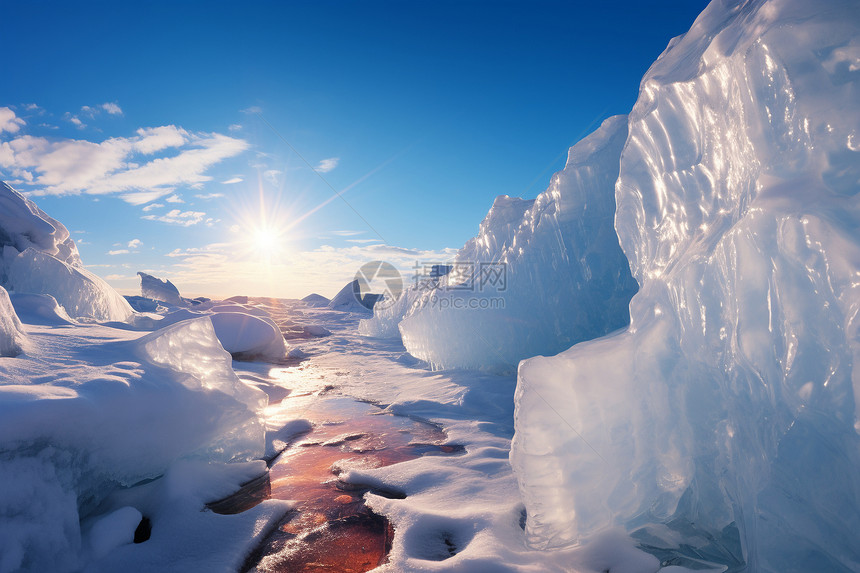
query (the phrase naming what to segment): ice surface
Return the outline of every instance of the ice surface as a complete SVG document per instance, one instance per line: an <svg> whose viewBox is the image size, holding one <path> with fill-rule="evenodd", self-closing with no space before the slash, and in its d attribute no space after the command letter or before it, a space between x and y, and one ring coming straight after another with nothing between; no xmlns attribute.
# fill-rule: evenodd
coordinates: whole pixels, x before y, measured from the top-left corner
<svg viewBox="0 0 860 573"><path fill-rule="evenodd" d="M398 327L408 352L436 367L497 368L513 370L519 360L530 356L558 352L579 341L603 335L628 324L628 302L637 288L612 226L615 209L614 185L618 176L619 158L628 132L624 115L607 119L598 130L570 149L565 169L555 174L548 189L532 201L500 196L480 226L479 234L459 251L449 274L433 280L432 276L406 292L393 304L376 305L374 319L362 322L360 331L370 336L392 337Z"/></svg>
<svg viewBox="0 0 860 573"><path fill-rule="evenodd" d="M26 343L26 334L23 330L21 322L6 290L0 285L0 356L17 356L23 349L23 347Z"/></svg>
<svg viewBox="0 0 860 573"><path fill-rule="evenodd" d="M174 305L183 305L184 303L176 286L168 280L163 280L142 272L137 273L141 280L141 295L145 298L163 302Z"/></svg>
<svg viewBox="0 0 860 573"><path fill-rule="evenodd" d="M856 1L782 1L712 2L686 35L676 39L643 78L639 98L629 118L629 132L616 188L618 236L641 288L631 303L631 326L623 333L578 345L555 357L526 359L520 366L516 403L516 434L511 457L528 512L527 534L534 547L566 547L610 526L622 525L654 553L760 571L858 571L860 548L852 532L860 530L860 444L857 402L860 397L860 376L853 364L860 356L860 144L860 5Z"/></svg>

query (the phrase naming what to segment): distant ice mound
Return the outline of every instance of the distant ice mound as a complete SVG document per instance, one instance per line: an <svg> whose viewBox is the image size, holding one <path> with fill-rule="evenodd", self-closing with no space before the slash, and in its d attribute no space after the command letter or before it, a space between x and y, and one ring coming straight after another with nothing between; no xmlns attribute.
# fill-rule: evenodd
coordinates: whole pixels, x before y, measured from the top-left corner
<svg viewBox="0 0 860 573"><path fill-rule="evenodd" d="M170 281L166 279L163 280L142 272L138 272L141 282L141 296L150 299L174 305L183 305L184 302L176 286Z"/></svg>
<svg viewBox="0 0 860 573"><path fill-rule="evenodd" d="M656 556L685 566L708 560L739 570L775 572L860 570L860 546L852 532L860 530L860 424L858 420L860 339L860 5L855 1L782 1L712 2L686 35L674 40L645 76L632 114L616 189L618 235L641 289L631 302L631 326L623 333L578 345L555 357L529 359L520 364L512 461L528 511L527 534L531 545L550 548L568 545L611 526L623 526Z"/></svg>
<svg viewBox="0 0 860 573"><path fill-rule="evenodd" d="M6 290L0 285L0 357L4 356L8 357L20 354L27 340L27 336L12 304L9 296Z"/></svg>
<svg viewBox="0 0 860 573"><path fill-rule="evenodd" d="M356 279L343 287L338 293L328 304L328 308L345 312L369 313L381 295L370 293L361 293L359 281ZM312 299L312 304L314 304L319 299Z"/></svg>
<svg viewBox="0 0 860 573"><path fill-rule="evenodd" d="M614 230L614 185L618 175L619 158L627 135L626 117L618 116L607 119L598 130L571 148L565 168L554 175L548 189L533 200L498 196L475 237L466 243L448 269L431 268L424 279L391 304L378 304L373 320L363 321L359 328L366 335L386 337L396 335L398 328L408 352L438 368L514 368L520 359L539 354L556 353L577 342L601 336L628 325L628 302L637 289Z"/></svg>
<svg viewBox="0 0 860 573"><path fill-rule="evenodd" d="M71 317L86 317L101 321L124 321L134 312L124 298L100 278L82 267L76 246L63 225L43 212L31 201L4 183L0 181L0 284L10 291L21 293L43 294L52 295Z"/></svg>
<svg viewBox="0 0 860 573"><path fill-rule="evenodd" d="M329 299L323 296L316 293L313 293L301 299L304 302L309 306L314 307L326 307L330 303Z"/></svg>

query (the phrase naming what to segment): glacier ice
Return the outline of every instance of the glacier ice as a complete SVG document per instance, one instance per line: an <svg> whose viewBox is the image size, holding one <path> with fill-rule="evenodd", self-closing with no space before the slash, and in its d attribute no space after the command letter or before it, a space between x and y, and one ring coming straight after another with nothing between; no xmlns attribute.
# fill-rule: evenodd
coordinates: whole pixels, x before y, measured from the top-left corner
<svg viewBox="0 0 860 573"><path fill-rule="evenodd" d="M84 317L102 321L125 321L133 312L127 301L99 277L83 268L76 246L67 229L59 222L47 215L32 202L3 182L0 182L0 284L10 291L18 293L44 294L53 296L69 315L75 318Z"/></svg>
<svg viewBox="0 0 860 573"><path fill-rule="evenodd" d="M138 272L141 282L141 293L142 297L174 305L183 305L184 303L177 288L173 283L166 279L163 280L148 274L142 272Z"/></svg>
<svg viewBox="0 0 860 573"><path fill-rule="evenodd" d="M490 368L513 369L519 360L530 356L559 352L572 344L609 333L628 324L628 301L637 289L613 228L615 182L618 176L619 158L628 133L625 115L606 119L599 129L571 148L565 168L553 176L549 188L532 201L500 195L479 228L479 234L464 245L446 273L437 268L396 300L374 307L374 318L361 322L360 331L370 336L393 337L399 332L409 353L439 368Z"/></svg>
<svg viewBox="0 0 860 573"><path fill-rule="evenodd" d="M766 572L859 570L860 551L855 532L860 530L860 420L860 374L853 364L860 356L860 250L860 5L856 1L830 0L814 3L796 0L730 2L714 0L685 35L675 39L645 75L632 113L616 186L616 231L641 289L630 303L631 325L623 332L577 345L555 357L530 359L520 363L516 403L516 431L511 457L528 512L527 534L531 545L550 548L570 545L611 526L623 526L654 554Z"/></svg>
<svg viewBox="0 0 860 573"><path fill-rule="evenodd" d="M22 324L14 308L7 291L0 285L0 356L16 356L22 351L27 339L26 333L23 331Z"/></svg>

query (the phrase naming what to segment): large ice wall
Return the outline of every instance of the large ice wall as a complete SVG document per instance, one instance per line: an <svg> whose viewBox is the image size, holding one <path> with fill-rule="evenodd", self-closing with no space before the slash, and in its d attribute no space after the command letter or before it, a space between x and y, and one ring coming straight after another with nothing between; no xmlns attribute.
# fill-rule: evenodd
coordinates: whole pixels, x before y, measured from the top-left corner
<svg viewBox="0 0 860 573"><path fill-rule="evenodd" d="M571 148L564 170L555 174L548 189L532 201L499 196L475 236L458 252L450 274L435 279L428 278L405 293L393 304L376 304L374 319L361 323L361 332L375 336L392 336L397 326L408 351L436 367L514 368L519 360L533 355L556 353L579 341L596 338L628 324L628 304L637 287L613 229L614 184L618 176L619 158L628 132L624 115L607 119L598 130Z"/></svg>
<svg viewBox="0 0 860 573"><path fill-rule="evenodd" d="M516 433L511 456L528 512L527 533L531 545L563 547L611 526L623 526L658 556L690 561L694 558L764 572L860 570L860 464L860 370L853 364L860 356L860 5L854 0L785 0L734 2L714 0L685 35L674 40L645 76L632 114L616 190L618 236L641 288L631 303L631 325L625 332L575 346L555 357L521 362L516 400Z"/></svg>
<svg viewBox="0 0 860 573"><path fill-rule="evenodd" d="M44 294L53 296L69 315L76 318L83 317L104 321L125 321L133 312L127 301L99 277L83 268L76 246L65 226L46 214L31 201L0 180L0 286L17 293Z"/></svg>

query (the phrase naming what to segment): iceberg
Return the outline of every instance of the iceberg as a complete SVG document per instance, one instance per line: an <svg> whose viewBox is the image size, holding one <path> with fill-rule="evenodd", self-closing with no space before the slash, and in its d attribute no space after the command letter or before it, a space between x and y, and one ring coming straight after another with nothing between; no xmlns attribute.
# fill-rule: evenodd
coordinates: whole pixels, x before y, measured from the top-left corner
<svg viewBox="0 0 860 573"><path fill-rule="evenodd" d="M185 304L176 286L168 280L163 280L142 272L138 272L141 282L141 296L144 298L180 306Z"/></svg>
<svg viewBox="0 0 860 573"><path fill-rule="evenodd" d="M87 318L99 321L126 321L134 311L125 299L99 277L83 268L76 246L65 226L46 214L31 201L4 183L0 181L0 285L10 292L51 295L64 309L67 314L75 318Z"/></svg>
<svg viewBox="0 0 860 573"><path fill-rule="evenodd" d="M373 318L360 323L360 332L369 336L394 337L400 334L409 353L436 368L464 368L513 370L521 359L540 354L557 353L575 343L601 336L628 325L628 303L637 289L614 229L615 198L613 188L618 177L619 159L628 133L626 116L616 116L605 120L598 130L571 148L564 169L553 176L549 188L533 200L498 196L475 237L467 242L449 265L432 265L418 283L395 300L375 305Z"/></svg>
<svg viewBox="0 0 860 573"><path fill-rule="evenodd" d="M856 1L828 0L812 4L801 0L727 2L714 0L686 34L674 40L642 79L639 97L631 113L616 186L616 230L640 289L630 303L630 326L622 332L576 345L558 356L529 358L519 365L512 463L528 513L526 533L532 547L566 547L612 527L623 527L646 549L666 562L700 568L705 561L736 571L858 571L860 548L853 532L860 530L860 422L858 418L860 339L860 6Z"/></svg>

